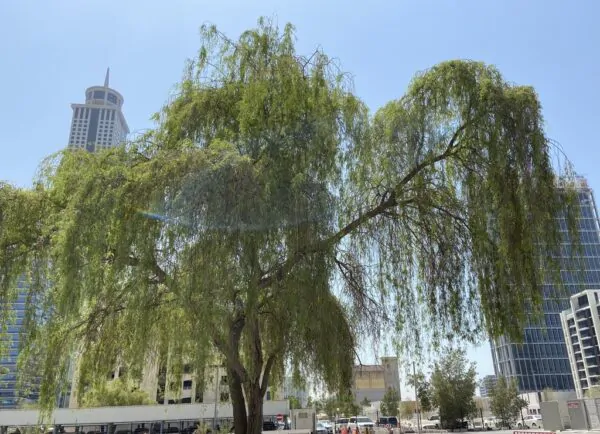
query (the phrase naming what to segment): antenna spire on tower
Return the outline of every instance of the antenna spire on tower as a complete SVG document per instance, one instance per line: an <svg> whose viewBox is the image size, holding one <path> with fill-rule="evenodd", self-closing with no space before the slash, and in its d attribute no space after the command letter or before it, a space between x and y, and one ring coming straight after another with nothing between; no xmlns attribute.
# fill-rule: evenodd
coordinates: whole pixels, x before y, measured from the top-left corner
<svg viewBox="0 0 600 434"><path fill-rule="evenodd" d="M104 87L108 87L109 85L109 78L110 68L107 68L104 84Z"/></svg>

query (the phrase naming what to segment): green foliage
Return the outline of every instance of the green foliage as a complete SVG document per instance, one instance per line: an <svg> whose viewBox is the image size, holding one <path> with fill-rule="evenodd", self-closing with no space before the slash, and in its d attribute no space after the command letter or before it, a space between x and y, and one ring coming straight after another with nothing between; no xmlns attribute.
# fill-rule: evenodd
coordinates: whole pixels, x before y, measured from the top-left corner
<svg viewBox="0 0 600 434"><path fill-rule="evenodd" d="M600 398L600 386L591 386L589 389L585 390L584 395L587 398Z"/></svg>
<svg viewBox="0 0 600 434"><path fill-rule="evenodd" d="M401 401L399 404L399 414L401 419L410 420L413 418L417 409L416 405L416 401Z"/></svg>
<svg viewBox="0 0 600 434"><path fill-rule="evenodd" d="M435 363L431 378L431 391L432 405L439 409L440 420L442 427L450 429L455 427L457 422L465 420L476 413L474 398L476 383L476 372L474 363L468 361L463 350L451 350L442 356L439 361Z"/></svg>
<svg viewBox="0 0 600 434"><path fill-rule="evenodd" d="M417 391L417 396L419 403L419 407L422 412L428 412L433 410L432 400L431 393L431 388L429 382L425 381L425 382L419 384Z"/></svg>
<svg viewBox="0 0 600 434"><path fill-rule="evenodd" d="M129 382L121 378L110 381L106 381L95 385L90 389L84 393L81 402L81 407L86 408L98 407L117 406L147 405L157 403L150 398L146 392L139 390Z"/></svg>
<svg viewBox="0 0 600 434"><path fill-rule="evenodd" d="M514 381L509 381L504 377L498 377L496 384L490 389L490 408L495 417L499 419L501 425L510 428L521 415L521 409L528 407L528 402L519 396L517 385Z"/></svg>
<svg viewBox="0 0 600 434"><path fill-rule="evenodd" d="M358 416L361 412L361 407L356 404L354 396L350 393L346 392L343 392L338 395L336 404L339 409L339 415L343 415L347 417Z"/></svg>
<svg viewBox="0 0 600 434"><path fill-rule="evenodd" d="M388 388L385 393L381 402L380 407L381 414L387 416L397 416L398 414L400 402L400 394L396 389L392 388Z"/></svg>
<svg viewBox="0 0 600 434"><path fill-rule="evenodd" d="M14 301L17 278L25 276L28 294L22 367L35 358L40 365L42 407L49 410L64 380L72 353L80 353L79 392L103 379L118 364L127 367L130 377L140 380L148 359L168 369L169 378L179 378L185 363L200 374L218 358L225 360L237 434L259 432L262 399L270 382L281 380L287 362L302 375L316 377L330 390L349 391L352 375L352 353L360 336L378 340L382 332L393 329L398 347L419 351L425 339L436 344L447 339L475 340L486 335L518 337L525 320L524 305L540 306L542 279L555 275L560 239L554 217L573 201L569 183L559 190L551 166L551 147L544 134L540 103L533 89L507 83L495 68L478 62L446 61L415 77L404 96L387 104L371 116L335 63L320 50L303 57L295 51L293 26L281 29L264 20L234 41L212 27L203 27L199 56L191 61L174 99L155 116L157 127L132 144L93 154L80 151L65 152L45 163L33 191L0 185L0 299ZM8 303L1 303L0 328L6 331ZM572 229L576 211L572 206L566 210ZM354 414L350 399L344 413Z"/></svg>
<svg viewBox="0 0 600 434"><path fill-rule="evenodd" d="M340 408L340 404L338 398L335 396L330 396L322 400L322 411L327 414L330 420L334 420L339 413L338 408Z"/></svg>
<svg viewBox="0 0 600 434"><path fill-rule="evenodd" d="M290 409L298 409L302 408L302 405L299 399L295 396L288 396L290 397L285 398L289 400L289 403Z"/></svg>
<svg viewBox="0 0 600 434"><path fill-rule="evenodd" d="M408 376L407 382L412 388L416 390L416 396L419 403L419 409L423 412L428 412L433 410L431 394L431 386L429 381L428 381L423 373L416 373L416 374Z"/></svg>
<svg viewBox="0 0 600 434"><path fill-rule="evenodd" d="M371 405L371 401L366 397L360 402L361 406L365 407L369 407Z"/></svg>
<svg viewBox="0 0 600 434"><path fill-rule="evenodd" d="M544 388L542 391L542 400L545 401L550 401L554 400L554 390L551 388Z"/></svg>

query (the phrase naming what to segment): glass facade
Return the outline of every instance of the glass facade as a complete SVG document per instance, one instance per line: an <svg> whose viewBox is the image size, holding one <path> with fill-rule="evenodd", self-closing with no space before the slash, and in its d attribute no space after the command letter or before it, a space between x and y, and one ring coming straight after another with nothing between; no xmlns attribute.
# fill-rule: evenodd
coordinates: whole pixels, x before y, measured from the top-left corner
<svg viewBox="0 0 600 434"><path fill-rule="evenodd" d="M23 280L18 282L18 293L16 301L12 306L14 314L14 323L9 326L7 335L3 338L7 340L8 353L0 361L0 409L15 408L19 405L19 396L17 382L17 360L19 352L19 337L25 313L25 308L27 293ZM36 400L38 396L29 396L28 400Z"/></svg>
<svg viewBox="0 0 600 434"><path fill-rule="evenodd" d="M567 226L565 219L558 219L563 238L561 264L561 275L564 285L564 290L547 283L543 288L544 295L543 306L543 319L531 319L524 331L524 344L514 343L503 337L491 343L492 357L496 374L516 381L521 392L539 392L548 388L558 391L574 390L574 383L561 324L560 313L570 307L570 297L587 289L600 289L600 230L593 192L582 178L579 183L580 217L578 223L581 239L581 249L572 256L576 267L571 266L571 244L568 239Z"/></svg>

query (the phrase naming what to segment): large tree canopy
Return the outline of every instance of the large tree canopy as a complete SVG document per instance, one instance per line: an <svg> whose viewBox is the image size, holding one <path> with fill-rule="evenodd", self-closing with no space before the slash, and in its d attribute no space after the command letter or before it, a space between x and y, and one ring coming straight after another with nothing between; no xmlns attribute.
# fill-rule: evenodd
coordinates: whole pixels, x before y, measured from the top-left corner
<svg viewBox="0 0 600 434"><path fill-rule="evenodd" d="M35 352L42 367L42 401L47 408L62 383L72 351L80 354L78 387L81 392L119 364L127 366L130 377L139 377L148 358L168 364L171 375L180 375L184 364L193 364L201 377L207 364L225 363L238 433L260 431L261 401L271 378L281 376L285 365L319 376L331 390L349 390L353 351L360 336L379 337L382 330L395 330L396 342L418 348L423 339L474 338L484 333L517 335L524 321L523 304L540 302L540 283L558 252L559 234L554 219L564 205L550 162L550 145L544 134L540 103L533 88L508 84L494 67L471 61L446 61L416 76L403 97L392 101L371 116L335 63L320 50L303 57L295 51L292 25L281 30L264 21L234 41L210 27L203 28L199 57L191 61L176 95L156 116L157 128L130 144L93 154L82 151L67 151L47 162L33 191L0 186L0 299L14 300L16 279L28 275L30 304L22 361Z"/></svg>

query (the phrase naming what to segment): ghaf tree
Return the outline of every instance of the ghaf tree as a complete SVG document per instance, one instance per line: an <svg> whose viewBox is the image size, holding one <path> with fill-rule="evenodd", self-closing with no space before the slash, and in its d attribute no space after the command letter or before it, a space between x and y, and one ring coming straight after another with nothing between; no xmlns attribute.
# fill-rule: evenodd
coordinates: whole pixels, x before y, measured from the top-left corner
<svg viewBox="0 0 600 434"><path fill-rule="evenodd" d="M41 403L49 410L63 381L71 353L80 353L78 390L80 394L120 363L132 378L140 378L147 360L164 361L175 379L189 363L201 378L209 364L225 364L237 434L261 432L262 401L269 384L283 375L285 365L320 378L330 390L349 391L353 350L359 337L379 338L380 331L393 329L398 342L417 346L425 338L440 341L447 338L475 339L483 333L516 335L524 320L522 305L541 301L540 284L559 248L559 234L553 218L563 209L550 160L550 145L543 132L540 102L532 88L508 84L494 67L471 61L447 61L417 75L402 98L391 101L372 117L329 57L320 51L304 57L295 52L292 25L282 31L265 21L232 41L212 27L203 28L200 55L190 62L176 97L156 116L157 128L130 144L94 154L72 151L48 161L33 190L0 186L0 284L2 300L14 300L16 278L27 275L29 312L25 322L23 367L31 354L40 353Z"/></svg>

